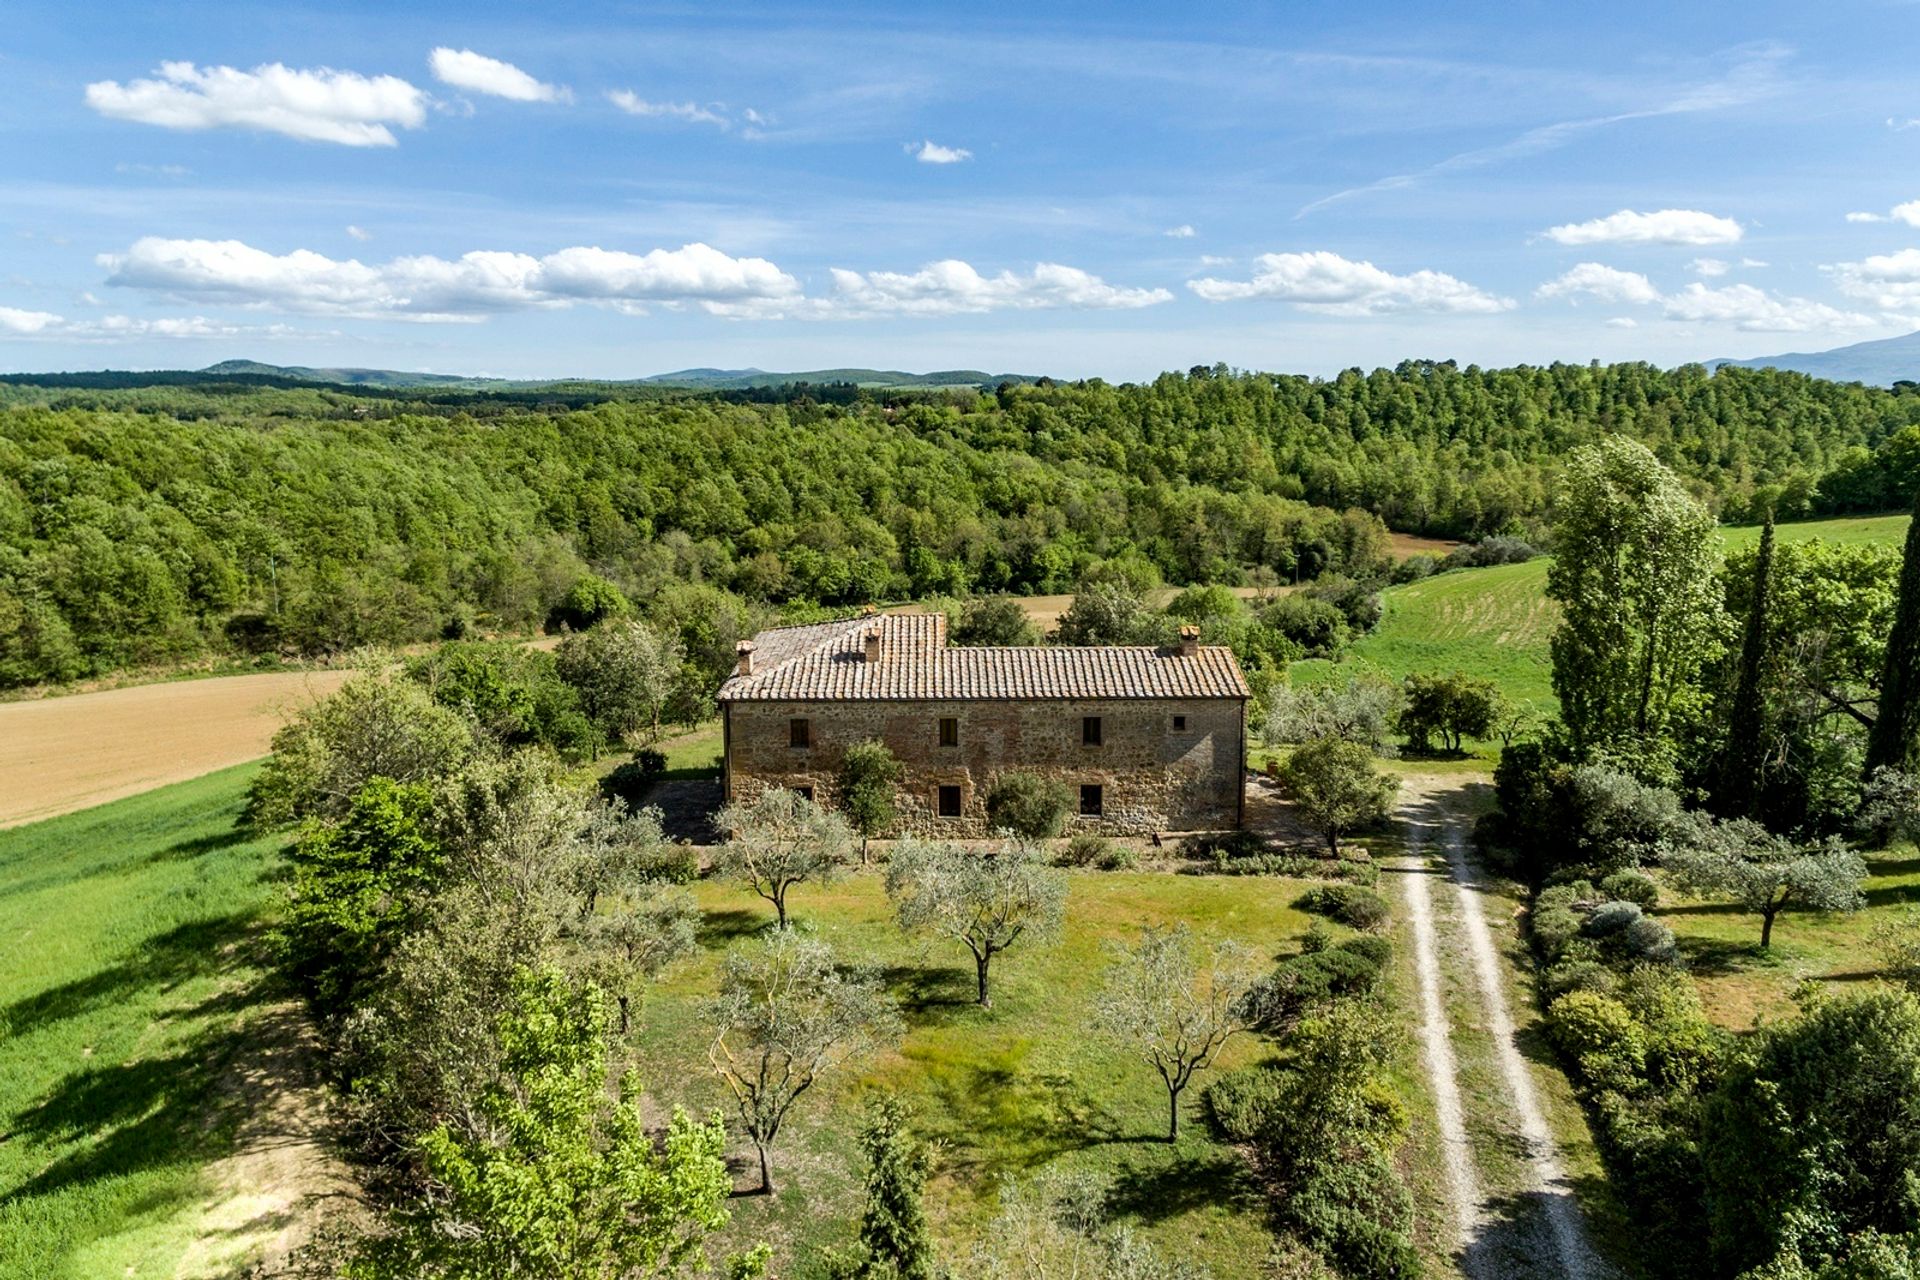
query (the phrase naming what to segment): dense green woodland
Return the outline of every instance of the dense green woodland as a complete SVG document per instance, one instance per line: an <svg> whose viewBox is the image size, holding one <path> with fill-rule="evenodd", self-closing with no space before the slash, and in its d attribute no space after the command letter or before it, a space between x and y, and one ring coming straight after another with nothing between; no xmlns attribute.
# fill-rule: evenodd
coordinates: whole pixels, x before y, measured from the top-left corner
<svg viewBox="0 0 1920 1280"><path fill-rule="evenodd" d="M0 687L230 652L330 653L361 644L538 626L582 575L596 572L645 605L671 582L703 583L747 600L803 608L935 594L1068 591L1112 559L1180 583L1281 581L1374 571L1383 529L1467 536L1542 528L1561 461L1572 447L1611 431L1642 439L1723 517L1895 506L1920 460L1920 396L1769 371L1612 365L1486 370L1414 362L1325 380L1198 369L1134 386L1087 382L879 396L852 388L805 388L784 399L582 387L507 394L379 392L241 382L123 386L126 375L19 378L0 386Z"/></svg>

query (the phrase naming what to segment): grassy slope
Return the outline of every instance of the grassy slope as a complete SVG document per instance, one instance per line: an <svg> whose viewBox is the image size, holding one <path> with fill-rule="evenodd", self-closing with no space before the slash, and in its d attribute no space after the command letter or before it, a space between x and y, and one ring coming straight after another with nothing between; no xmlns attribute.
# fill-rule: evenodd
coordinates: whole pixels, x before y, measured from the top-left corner
<svg viewBox="0 0 1920 1280"><path fill-rule="evenodd" d="M1186 920L1199 937L1238 936L1263 956L1290 953L1308 921L1291 906L1305 886L1299 881L1128 873L1073 873L1067 925L1057 940L1022 945L995 960L995 1008L985 1012L971 1004L971 961L959 944L904 939L893 924L876 874L858 874L826 888L803 886L794 893L795 915L846 955L877 963L904 1010L909 1028L902 1044L826 1083L797 1108L775 1166L777 1197L735 1199L732 1240L769 1239L787 1263L851 1240L861 1196L859 1159L853 1143L864 1095L875 1088L900 1091L943 1145L929 1208L941 1237L956 1249L978 1231L993 1212L999 1179L1052 1167L1095 1170L1114 1178L1124 1215L1177 1255L1206 1261L1221 1280L1256 1275L1269 1243L1261 1199L1238 1154L1212 1140L1199 1120L1197 1097L1205 1076L1191 1089L1180 1143L1171 1147L1154 1140L1165 1132L1165 1094L1151 1070L1090 1033L1088 1011L1104 965L1107 940L1129 940L1141 923ZM705 1060L699 1001L714 991L724 950L747 939L772 918L762 901L728 884L704 882L694 887L705 914L701 955L677 969L650 995L636 1049L641 1076L667 1096L701 1108L725 1102ZM1247 1035L1229 1044L1221 1069L1260 1058L1264 1043ZM750 1149L736 1142L740 1186L751 1186Z"/></svg>
<svg viewBox="0 0 1920 1280"><path fill-rule="evenodd" d="M275 840L246 840L233 827L253 766L243 767L0 834L0 1014L0 1276L23 1277L170 1276L210 1192L205 1166L230 1151L241 1100L223 1083L258 1016L267 982L257 947L278 891L271 881Z"/></svg>
<svg viewBox="0 0 1920 1280"><path fill-rule="evenodd" d="M1548 642L1557 620L1557 609L1544 595L1548 561L1539 559L1523 564L1451 572L1383 592L1384 615L1378 629L1355 645L1350 662L1373 667L1396 679L1412 672L1459 670L1495 679L1512 700L1531 703L1544 714L1554 710ZM1908 516L1880 516L1779 525L1782 539L1896 545L1905 537ZM1317 660L1294 664L1296 678L1312 682L1330 678L1335 664ZM1730 549L1758 541L1757 526L1720 529L1722 544Z"/></svg>

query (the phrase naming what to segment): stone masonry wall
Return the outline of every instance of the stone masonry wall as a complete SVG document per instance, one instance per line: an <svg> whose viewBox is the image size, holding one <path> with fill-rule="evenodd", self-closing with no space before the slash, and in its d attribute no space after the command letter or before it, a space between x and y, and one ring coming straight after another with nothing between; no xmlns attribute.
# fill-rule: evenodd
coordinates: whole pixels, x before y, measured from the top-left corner
<svg viewBox="0 0 1920 1280"><path fill-rule="evenodd" d="M1067 830L1119 834L1230 828L1239 825L1243 779L1243 703L1235 699L1131 700L734 702L728 704L728 797L747 800L765 786L810 787L816 801L833 808L836 776L845 748L868 737L881 739L903 764L895 834L916 833L968 837L988 836L983 797L996 773L1017 769L1053 776L1068 784L1075 799L1084 783L1103 786L1101 817L1072 816ZM959 819L937 817L937 793L942 784L961 787L962 813ZM809 721L810 746L790 747L790 722L797 717ZM939 746L939 720L945 716L958 720L958 745ZM1085 716L1102 718L1102 744L1082 745ZM1185 728L1174 730L1174 716L1185 716Z"/></svg>

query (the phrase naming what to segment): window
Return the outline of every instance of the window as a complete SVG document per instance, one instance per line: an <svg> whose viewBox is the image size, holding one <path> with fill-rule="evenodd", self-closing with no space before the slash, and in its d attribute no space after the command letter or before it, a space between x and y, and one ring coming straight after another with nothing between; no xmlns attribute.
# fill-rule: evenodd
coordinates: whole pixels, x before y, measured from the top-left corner
<svg viewBox="0 0 1920 1280"><path fill-rule="evenodd" d="M1182 732L1186 731L1187 725L1187 717L1183 714L1177 714L1172 717L1172 729L1176 732Z"/></svg>
<svg viewBox="0 0 1920 1280"><path fill-rule="evenodd" d="M1084 746L1100 746L1103 740L1102 735L1102 718L1097 716L1083 717L1082 734L1082 741Z"/></svg>
<svg viewBox="0 0 1920 1280"><path fill-rule="evenodd" d="M814 801L814 788L811 786L797 786L792 790L801 798L809 802Z"/></svg>
<svg viewBox="0 0 1920 1280"><path fill-rule="evenodd" d="M937 790L937 815L943 818L960 818L962 809L961 787L957 785L940 785Z"/></svg>
<svg viewBox="0 0 1920 1280"><path fill-rule="evenodd" d="M794 748L806 748L811 746L810 721L805 718L792 718L790 722L790 746Z"/></svg>
<svg viewBox="0 0 1920 1280"><path fill-rule="evenodd" d="M938 732L938 742L941 747L956 747L958 743L958 723L957 718L948 717L939 719Z"/></svg>
<svg viewBox="0 0 1920 1280"><path fill-rule="evenodd" d="M1099 817L1103 810L1103 785L1087 784L1079 788L1079 815Z"/></svg>

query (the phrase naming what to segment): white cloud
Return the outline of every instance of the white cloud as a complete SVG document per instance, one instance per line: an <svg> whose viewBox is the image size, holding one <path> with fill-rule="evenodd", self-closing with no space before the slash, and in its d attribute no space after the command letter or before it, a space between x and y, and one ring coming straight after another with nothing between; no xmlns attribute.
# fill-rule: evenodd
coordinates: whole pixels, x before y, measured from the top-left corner
<svg viewBox="0 0 1920 1280"><path fill-rule="evenodd" d="M1228 265L1233 262L1232 257L1208 254L1202 254L1199 259L1201 266L1214 267Z"/></svg>
<svg viewBox="0 0 1920 1280"><path fill-rule="evenodd" d="M1920 307L1920 249L1910 248L1888 254L1872 255L1858 262L1843 262L1827 269L1842 293L1887 311L1909 311Z"/></svg>
<svg viewBox="0 0 1920 1280"><path fill-rule="evenodd" d="M1801 332L1872 327L1879 323L1874 317L1855 312L1844 312L1826 304L1795 297L1778 297L1753 286L1738 284L1714 289L1695 281L1677 293L1665 296L1662 306L1667 317L1674 320L1731 324L1740 330L1758 332Z"/></svg>
<svg viewBox="0 0 1920 1280"><path fill-rule="evenodd" d="M1691 269L1700 276L1711 278L1723 276L1731 270L1731 264L1724 260L1704 257L1694 259L1689 265Z"/></svg>
<svg viewBox="0 0 1920 1280"><path fill-rule="evenodd" d="M1187 223L1164 230L1162 234L1170 238L1185 239L1194 238L1197 234L1196 229Z"/></svg>
<svg viewBox="0 0 1920 1280"><path fill-rule="evenodd" d="M726 116L713 109L690 102L677 103L648 101L627 90L617 90L608 92L607 97L613 104L626 113L643 118L669 119L692 123L705 123L727 128L731 124ZM758 121L758 114L750 111L745 114L752 121Z"/></svg>
<svg viewBox="0 0 1920 1280"><path fill-rule="evenodd" d="M430 53L429 62L434 78L457 88L521 102L558 102L571 96L564 88L544 83L512 64L479 54L471 50L437 47Z"/></svg>
<svg viewBox="0 0 1920 1280"><path fill-rule="evenodd" d="M1913 200L1896 205L1885 214L1861 211L1849 212L1845 215L1845 220L1850 223L1880 223L1894 221L1904 223L1909 226L1920 227L1920 200Z"/></svg>
<svg viewBox="0 0 1920 1280"><path fill-rule="evenodd" d="M1740 266L1747 269L1762 269L1770 266L1770 262L1749 257L1743 257L1740 262Z"/></svg>
<svg viewBox="0 0 1920 1280"><path fill-rule="evenodd" d="M1740 224L1734 220L1695 210L1666 209L1647 213L1625 210L1583 223L1570 223L1549 228L1544 235L1560 244L1574 246L1604 243L1702 246L1737 242L1743 234Z"/></svg>
<svg viewBox="0 0 1920 1280"><path fill-rule="evenodd" d="M948 165L970 160L973 154L969 149L944 146L929 140L925 140L917 146L909 143L906 150L922 163L938 165Z"/></svg>
<svg viewBox="0 0 1920 1280"><path fill-rule="evenodd" d="M1877 223L1887 221L1886 217L1877 213L1861 211L1856 211L1845 214L1845 220L1850 223Z"/></svg>
<svg viewBox="0 0 1920 1280"><path fill-rule="evenodd" d="M832 272L837 293L825 303L827 313L850 316L889 313L937 315L1009 309L1135 309L1171 301L1173 295L1163 288L1141 289L1113 285L1083 270L1054 263L1040 263L1027 275L1006 271L986 277L965 261L949 259L929 264L915 273L863 272L836 268Z"/></svg>
<svg viewBox="0 0 1920 1280"><path fill-rule="evenodd" d="M1258 256L1252 278L1246 282L1204 278L1188 282L1189 289L1209 302L1259 298L1293 302L1304 309L1343 315L1361 315L1413 311L1464 313L1492 313L1512 308L1513 300L1493 296L1450 275L1428 270L1398 276L1364 261L1356 262L1324 250L1305 253L1269 253Z"/></svg>
<svg viewBox="0 0 1920 1280"><path fill-rule="evenodd" d="M13 334L34 334L63 323L62 317L51 313L0 306L0 333Z"/></svg>
<svg viewBox="0 0 1920 1280"><path fill-rule="evenodd" d="M1633 329L1638 327L1638 322L1635 318L1628 316L1609 317L1605 322L1606 327L1620 329Z"/></svg>
<svg viewBox="0 0 1920 1280"><path fill-rule="evenodd" d="M129 175L162 177L176 179L190 175L191 170L185 166L174 164L154 164L127 162L122 162L115 165L115 172Z"/></svg>
<svg viewBox="0 0 1920 1280"><path fill-rule="evenodd" d="M86 85L85 101L101 115L182 130L236 127L274 132L303 140L354 146L393 146L396 140L389 127L417 128L425 121L426 95L411 83L393 76L368 77L330 69L296 70L275 62L245 72L229 66L198 68L192 62L163 62L154 78L127 82L102 81Z"/></svg>
<svg viewBox="0 0 1920 1280"><path fill-rule="evenodd" d="M336 260L306 249L279 255L237 241L183 240L145 237L123 254L101 256L99 262L110 270L109 284L180 296L203 297L299 312L432 320L476 319L495 312L596 302L632 306L650 302L697 305L724 314L746 303L762 304L799 298L798 282L764 258L735 258L701 243L639 255L593 247L572 247L540 257L515 252L475 251L450 260L428 255L404 257L371 266L354 259Z"/></svg>
<svg viewBox="0 0 1920 1280"><path fill-rule="evenodd" d="M1577 265L1558 277L1541 285L1535 292L1535 297L1542 298L1590 296L1604 302L1639 304L1658 302L1662 295L1644 274L1613 268L1599 263L1585 262Z"/></svg>
<svg viewBox="0 0 1920 1280"><path fill-rule="evenodd" d="M348 236L356 241L365 242L372 239L372 233L357 225L350 224L345 227L345 231Z"/></svg>

